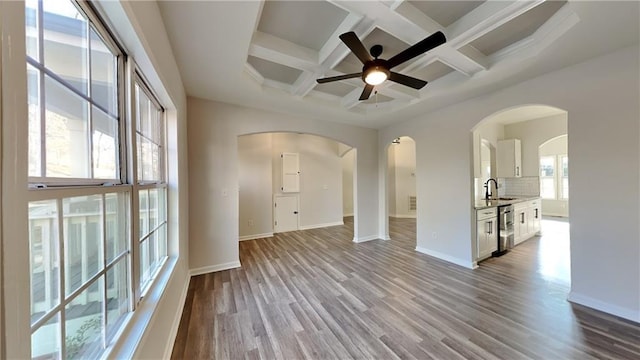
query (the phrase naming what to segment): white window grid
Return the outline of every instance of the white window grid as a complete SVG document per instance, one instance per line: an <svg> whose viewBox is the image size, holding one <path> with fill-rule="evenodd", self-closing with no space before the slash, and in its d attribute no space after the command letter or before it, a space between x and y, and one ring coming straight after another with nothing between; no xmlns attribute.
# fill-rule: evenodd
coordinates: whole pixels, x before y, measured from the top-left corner
<svg viewBox="0 0 640 360"><path fill-rule="evenodd" d="M123 50L113 39L111 32L106 28L89 3L71 0L76 6L79 12L88 19L87 34L93 29L117 58L117 99L118 103L117 107L118 113L114 114L111 110L106 108L92 98L92 89L91 82L92 78L91 63L91 41L87 42L88 52L87 64L88 68L87 81L89 85L85 94L47 67L44 58L44 13L43 0L38 0L38 12L36 18L38 25L38 60L27 55L27 63L35 68L38 74L40 131L41 136L40 155L40 177L30 176L28 181L33 184L46 184L50 186L66 186L100 184L104 183L119 184L123 183L126 178L124 153L126 154L124 147L124 128L123 114L124 80L125 58ZM93 138L91 129L93 128L93 106L117 120L119 124L118 141L120 155L117 159L119 172L119 178L107 179L98 179L94 178L93 156L88 156L89 164L89 178L59 178L46 176L46 118L45 79L46 75L66 89L82 99L88 102L87 149L92 155L93 147Z"/></svg>

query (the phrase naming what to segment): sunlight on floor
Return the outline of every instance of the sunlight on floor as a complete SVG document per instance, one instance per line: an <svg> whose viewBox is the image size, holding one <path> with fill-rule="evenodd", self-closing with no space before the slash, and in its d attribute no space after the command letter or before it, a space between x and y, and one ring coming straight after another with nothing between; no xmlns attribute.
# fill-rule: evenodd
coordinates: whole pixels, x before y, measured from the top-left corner
<svg viewBox="0 0 640 360"><path fill-rule="evenodd" d="M541 224L542 232L542 236L540 239L538 254L538 272L546 279L552 281L560 281L570 284L570 242L569 238L570 230L570 225L567 218L544 217Z"/></svg>

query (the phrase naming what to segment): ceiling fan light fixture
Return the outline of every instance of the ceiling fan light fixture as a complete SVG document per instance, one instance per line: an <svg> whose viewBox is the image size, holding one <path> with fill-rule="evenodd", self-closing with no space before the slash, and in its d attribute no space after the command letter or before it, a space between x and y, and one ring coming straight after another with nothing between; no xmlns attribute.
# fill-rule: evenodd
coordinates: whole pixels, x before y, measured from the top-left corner
<svg viewBox="0 0 640 360"><path fill-rule="evenodd" d="M364 75L364 80L367 84L372 85L377 85L381 84L388 79L390 72L386 68L379 66L375 66L367 70Z"/></svg>

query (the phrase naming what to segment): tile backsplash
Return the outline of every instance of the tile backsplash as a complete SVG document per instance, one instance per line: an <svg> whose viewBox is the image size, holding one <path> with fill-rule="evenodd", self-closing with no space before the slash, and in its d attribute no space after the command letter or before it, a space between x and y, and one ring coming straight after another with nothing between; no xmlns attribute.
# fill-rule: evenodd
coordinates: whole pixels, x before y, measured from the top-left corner
<svg viewBox="0 0 640 360"><path fill-rule="evenodd" d="M499 196L531 196L531 197L540 195L540 188L539 177L521 177L519 178L498 178L498 182L499 186L498 191Z"/></svg>

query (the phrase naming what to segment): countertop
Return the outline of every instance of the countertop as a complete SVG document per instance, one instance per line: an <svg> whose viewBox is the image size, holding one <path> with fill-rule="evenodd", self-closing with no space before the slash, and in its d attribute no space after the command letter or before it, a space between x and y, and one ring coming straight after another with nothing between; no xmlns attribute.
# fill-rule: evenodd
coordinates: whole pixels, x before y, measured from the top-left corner
<svg viewBox="0 0 640 360"><path fill-rule="evenodd" d="M480 200L475 202L474 208L477 210L488 208L501 206L510 205L526 201L540 199L540 196L535 197L513 197L512 196L513 200Z"/></svg>

